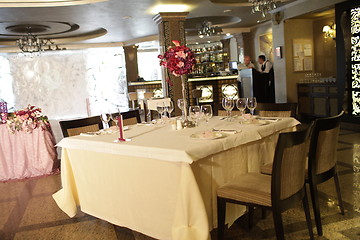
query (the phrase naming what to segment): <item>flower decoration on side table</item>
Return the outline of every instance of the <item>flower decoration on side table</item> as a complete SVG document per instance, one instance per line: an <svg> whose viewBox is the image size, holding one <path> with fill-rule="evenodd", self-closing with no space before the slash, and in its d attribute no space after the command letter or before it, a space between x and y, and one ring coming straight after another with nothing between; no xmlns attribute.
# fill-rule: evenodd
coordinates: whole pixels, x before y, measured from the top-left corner
<svg viewBox="0 0 360 240"><path fill-rule="evenodd" d="M8 130L12 133L14 133L18 131L25 131L29 133L30 133L35 129L39 127L40 127L44 130L49 129L50 125L47 116L42 115L42 111L41 109L31 105L28 105L27 107L21 110L13 112L13 116L9 116L7 123Z"/></svg>
<svg viewBox="0 0 360 240"><path fill-rule="evenodd" d="M193 67L196 63L194 56L194 54L191 49L183 45L180 45L180 41L174 40L171 42L176 46L169 46L167 51L162 55L157 56L160 60L160 65L167 68L168 72L173 75L177 77L181 77L182 85L182 93L184 101L184 107L183 111L184 115L184 127L190 127L194 125L187 118L187 108L186 85L186 79L185 75L190 73L193 71Z"/></svg>

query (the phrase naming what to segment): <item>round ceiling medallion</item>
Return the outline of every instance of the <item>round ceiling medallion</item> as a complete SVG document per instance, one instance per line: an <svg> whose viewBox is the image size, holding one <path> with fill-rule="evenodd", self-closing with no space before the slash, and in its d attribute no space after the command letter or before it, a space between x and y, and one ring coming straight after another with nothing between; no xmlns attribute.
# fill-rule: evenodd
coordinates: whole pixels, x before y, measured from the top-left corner
<svg viewBox="0 0 360 240"><path fill-rule="evenodd" d="M37 34L39 33L43 33L49 30L51 27L49 26L37 24L20 24L18 25L12 25L5 28L8 31L15 33L22 33L20 34L29 33Z"/></svg>
<svg viewBox="0 0 360 240"><path fill-rule="evenodd" d="M57 1L51 0L38 0L24 1L26 0L21 1L5 0L0 0L0 7L48 7L65 6L80 5L93 3L100 2L109 1L107 0L55 0Z"/></svg>
<svg viewBox="0 0 360 240"><path fill-rule="evenodd" d="M0 36L18 36L30 33L40 36L58 35L59 34L73 32L79 29L79 25L72 23L63 22L47 21L37 22L0 22Z"/></svg>

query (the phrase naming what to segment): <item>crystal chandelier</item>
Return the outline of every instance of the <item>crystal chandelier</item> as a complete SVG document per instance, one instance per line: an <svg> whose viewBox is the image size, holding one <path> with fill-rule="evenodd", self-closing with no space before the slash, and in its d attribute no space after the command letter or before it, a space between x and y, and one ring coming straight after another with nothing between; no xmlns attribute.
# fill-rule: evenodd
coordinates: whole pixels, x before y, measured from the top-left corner
<svg viewBox="0 0 360 240"><path fill-rule="evenodd" d="M263 18L265 18L268 12L276 8L276 0L249 0L249 1L252 5L252 13L259 12L261 12Z"/></svg>
<svg viewBox="0 0 360 240"><path fill-rule="evenodd" d="M222 33L222 29L219 27L211 25L213 24L209 21L203 21L198 29L198 34L200 38L204 38L205 36L209 36L217 34L221 34Z"/></svg>
<svg viewBox="0 0 360 240"><path fill-rule="evenodd" d="M48 39L41 39L34 35L30 32L29 32L16 41L16 43L20 50L24 53L38 53L43 51L52 50L62 50L59 46L55 44L52 40Z"/></svg>

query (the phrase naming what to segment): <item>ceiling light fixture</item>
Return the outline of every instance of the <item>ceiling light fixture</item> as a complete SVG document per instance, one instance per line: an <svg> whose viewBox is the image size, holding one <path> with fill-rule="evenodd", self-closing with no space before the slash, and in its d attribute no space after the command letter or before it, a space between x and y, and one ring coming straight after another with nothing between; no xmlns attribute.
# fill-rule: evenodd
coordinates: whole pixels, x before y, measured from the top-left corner
<svg viewBox="0 0 360 240"><path fill-rule="evenodd" d="M211 22L209 21L203 21L199 27L198 28L198 34L200 38L204 38L205 36L218 35L222 33L222 29L221 28L217 26L213 26Z"/></svg>
<svg viewBox="0 0 360 240"><path fill-rule="evenodd" d="M27 30L29 30L27 34L22 36L21 38L16 41L16 44L23 53L37 53L45 51L54 50L63 50L50 39L43 39L39 38L35 35L32 34L30 28Z"/></svg>
<svg viewBox="0 0 360 240"><path fill-rule="evenodd" d="M252 5L252 13L261 12L263 18L265 18L269 11L270 11L276 8L276 1L278 0L249 0L249 1Z"/></svg>

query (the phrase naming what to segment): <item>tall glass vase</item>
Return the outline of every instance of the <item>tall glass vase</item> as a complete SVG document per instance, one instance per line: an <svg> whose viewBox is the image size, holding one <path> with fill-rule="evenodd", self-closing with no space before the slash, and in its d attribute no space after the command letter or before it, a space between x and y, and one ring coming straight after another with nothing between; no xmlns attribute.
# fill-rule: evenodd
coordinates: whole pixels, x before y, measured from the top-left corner
<svg viewBox="0 0 360 240"><path fill-rule="evenodd" d="M188 118L188 103L186 93L186 77L183 75L181 75L182 89L182 93L184 106L183 107L184 118L184 122L183 124L185 128L190 128L195 126L193 122L191 122Z"/></svg>

